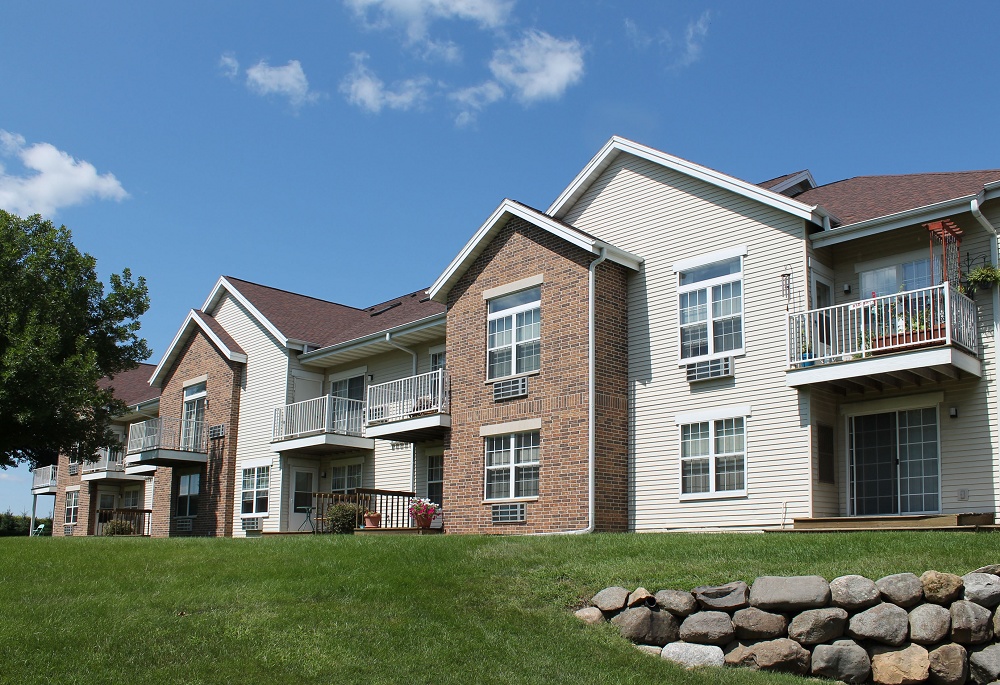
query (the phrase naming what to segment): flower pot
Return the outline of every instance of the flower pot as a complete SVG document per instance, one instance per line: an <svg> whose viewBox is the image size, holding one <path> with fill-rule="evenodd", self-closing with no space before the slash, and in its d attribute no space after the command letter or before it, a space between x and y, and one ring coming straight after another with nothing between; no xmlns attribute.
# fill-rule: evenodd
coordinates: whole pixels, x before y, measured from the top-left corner
<svg viewBox="0 0 1000 685"><path fill-rule="evenodd" d="M375 513L373 514L368 514L364 515L364 527L369 528L376 528L380 527L382 514L380 513Z"/></svg>
<svg viewBox="0 0 1000 685"><path fill-rule="evenodd" d="M426 514L416 514L415 517L416 524L418 528L429 528L433 519L432 515Z"/></svg>

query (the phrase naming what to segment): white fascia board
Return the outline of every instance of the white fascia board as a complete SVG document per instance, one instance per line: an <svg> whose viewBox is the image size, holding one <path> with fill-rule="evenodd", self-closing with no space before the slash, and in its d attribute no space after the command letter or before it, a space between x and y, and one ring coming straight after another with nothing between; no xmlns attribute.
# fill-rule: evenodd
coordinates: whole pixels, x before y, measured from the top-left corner
<svg viewBox="0 0 1000 685"><path fill-rule="evenodd" d="M827 216L827 212L818 206L806 205L793 199L708 168L620 137L614 136L589 163L546 211L549 216L561 218L599 175L621 151L671 169L677 172L703 181L757 201L800 218L822 224L822 217Z"/></svg>
<svg viewBox="0 0 1000 685"><path fill-rule="evenodd" d="M210 314L210 308L220 299L222 288L228 292L267 330L284 346L288 347L292 341L283 334L231 283L222 275L201 309Z"/></svg>
<svg viewBox="0 0 1000 685"><path fill-rule="evenodd" d="M247 359L246 354L234 351L229 348L197 313L193 312L195 320L200 328L217 348L231 361L246 363Z"/></svg>
<svg viewBox="0 0 1000 685"><path fill-rule="evenodd" d="M226 346L203 320L196 314L195 310L190 310L183 323L171 342L154 371L149 381L150 386L159 387L167 370L179 352L181 347L195 326L199 328L210 340L229 360L246 363L248 357L244 354L232 351Z"/></svg>
<svg viewBox="0 0 1000 685"><path fill-rule="evenodd" d="M945 218L969 210L970 204L975 195L968 195L925 206L919 207L888 215L867 220L812 234L810 239L814 248L825 247L917 224Z"/></svg>
<svg viewBox="0 0 1000 685"><path fill-rule="evenodd" d="M808 180L812 188L815 188L817 184L809 170L803 170L769 189L772 192L780 194L785 190L798 184L805 180Z"/></svg>
<svg viewBox="0 0 1000 685"><path fill-rule="evenodd" d="M373 333L359 338L347 341L299 355L299 362L308 363L317 361L333 354L384 342L387 332L393 335L416 332L429 328L445 325L446 312L442 312L432 316Z"/></svg>

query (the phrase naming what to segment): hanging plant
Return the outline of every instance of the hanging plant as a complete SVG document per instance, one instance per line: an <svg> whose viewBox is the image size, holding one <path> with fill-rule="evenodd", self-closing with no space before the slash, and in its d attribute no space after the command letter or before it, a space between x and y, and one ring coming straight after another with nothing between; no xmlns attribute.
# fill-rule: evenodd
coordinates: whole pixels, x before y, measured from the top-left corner
<svg viewBox="0 0 1000 685"><path fill-rule="evenodd" d="M995 284L1000 283L1000 269L997 269L994 265L987 263L972 270L966 275L965 279L970 289L974 290L991 288Z"/></svg>

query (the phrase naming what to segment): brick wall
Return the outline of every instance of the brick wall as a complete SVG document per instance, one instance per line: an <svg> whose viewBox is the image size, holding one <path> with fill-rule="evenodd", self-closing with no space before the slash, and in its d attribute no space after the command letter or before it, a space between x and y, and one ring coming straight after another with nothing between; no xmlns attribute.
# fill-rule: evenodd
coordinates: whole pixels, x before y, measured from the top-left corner
<svg viewBox="0 0 1000 685"><path fill-rule="evenodd" d="M158 468L155 475L152 523L152 536L159 537L170 535L231 536L235 490L235 460L240 392L243 364L226 360L201 331L197 331L185 344L161 388L160 417L182 418L184 382L207 374L205 419L207 426L225 424L225 438L210 439L207 465L176 465ZM194 472L199 473L201 477L197 516L193 519L191 533L178 531L174 517L179 476Z"/></svg>
<svg viewBox="0 0 1000 685"><path fill-rule="evenodd" d="M92 534L93 512L96 502L92 504L89 484L81 479L82 466L76 475L69 475L69 456L61 453L58 458L57 481L57 491L55 495L53 509L53 536L64 536L66 496L67 487L80 486L79 503L77 524L73 528L73 536L83 536Z"/></svg>
<svg viewBox="0 0 1000 685"><path fill-rule="evenodd" d="M451 373L452 429L445 442L445 498L447 502L446 531L466 533L525 533L582 529L588 524L588 367L588 266L595 257L518 218L511 219L449 292L447 328L448 365ZM598 461L603 482L598 489L598 502L608 509L598 517L599 529L620 530L625 528L626 477L623 466L627 455L625 275L619 266L606 264L598 268L600 284L617 292L601 295L599 344L608 349L602 356L608 368L598 390L602 393L597 402L598 424L604 426ZM487 306L482 291L538 274L545 275L541 290L541 369L529 378L529 397L497 402L492 399L492 385L486 383L486 344ZM481 426L535 418L541 418L539 497L526 504L526 523L492 524L490 505L484 503L484 441L480 434Z"/></svg>

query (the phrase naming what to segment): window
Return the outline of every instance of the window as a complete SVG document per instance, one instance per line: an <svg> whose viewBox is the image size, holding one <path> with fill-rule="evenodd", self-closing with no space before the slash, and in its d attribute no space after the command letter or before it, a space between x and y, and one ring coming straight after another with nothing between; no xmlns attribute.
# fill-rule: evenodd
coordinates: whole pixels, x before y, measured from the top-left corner
<svg viewBox="0 0 1000 685"><path fill-rule="evenodd" d="M486 484L485 488L487 500L537 496L539 489L539 462L540 440L538 431L527 432L486 437Z"/></svg>
<svg viewBox="0 0 1000 685"><path fill-rule="evenodd" d="M65 518L65 524L76 524L78 521L79 499L79 491L71 491L66 493Z"/></svg>
<svg viewBox="0 0 1000 685"><path fill-rule="evenodd" d="M942 283L941 263L940 258L935 258L932 273L931 259L927 257L867 270L860 271L861 298L889 295L903 291L907 291L928 288L934 283L938 284Z"/></svg>
<svg viewBox="0 0 1000 685"><path fill-rule="evenodd" d="M129 488L124 491L123 496L123 508L128 509L139 509L140 492L140 488Z"/></svg>
<svg viewBox="0 0 1000 685"><path fill-rule="evenodd" d="M181 430L181 444L183 450L200 452L206 450L204 424L205 405L207 393L206 388L206 382L201 382L184 388L183 420Z"/></svg>
<svg viewBox="0 0 1000 685"><path fill-rule="evenodd" d="M540 369L540 315L541 287L535 287L490 300L488 304L488 357L487 361L488 379L492 379L536 371Z"/></svg>
<svg viewBox="0 0 1000 685"><path fill-rule="evenodd" d="M433 502L443 504L443 455L429 455L427 458L427 497Z"/></svg>
<svg viewBox="0 0 1000 685"><path fill-rule="evenodd" d="M242 514L260 514L268 512L268 503L270 466L260 466L259 467L243 469L242 498Z"/></svg>
<svg viewBox="0 0 1000 685"><path fill-rule="evenodd" d="M351 490L362 487L362 463L339 465L334 465L331 470L331 491L346 493Z"/></svg>
<svg viewBox="0 0 1000 685"><path fill-rule="evenodd" d="M175 516L182 517L192 517L197 515L198 503L198 498L200 491L200 473L180 474L178 481L178 493L176 511Z"/></svg>
<svg viewBox="0 0 1000 685"><path fill-rule="evenodd" d="M445 368L446 362L446 352L442 350L437 352L430 352L430 371L436 371Z"/></svg>
<svg viewBox="0 0 1000 685"><path fill-rule="evenodd" d="M717 357L730 352L742 352L743 343L742 292L742 256L689 268L679 272L679 311L681 360L708 357Z"/></svg>
<svg viewBox="0 0 1000 685"><path fill-rule="evenodd" d="M745 476L745 420L742 416L681 425L681 496L691 496L721 494L744 494L746 489Z"/></svg>
<svg viewBox="0 0 1000 685"><path fill-rule="evenodd" d="M330 391L331 397L331 411L333 423L332 428L335 433L360 435L362 431L365 393L365 374L331 381Z"/></svg>

